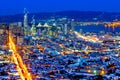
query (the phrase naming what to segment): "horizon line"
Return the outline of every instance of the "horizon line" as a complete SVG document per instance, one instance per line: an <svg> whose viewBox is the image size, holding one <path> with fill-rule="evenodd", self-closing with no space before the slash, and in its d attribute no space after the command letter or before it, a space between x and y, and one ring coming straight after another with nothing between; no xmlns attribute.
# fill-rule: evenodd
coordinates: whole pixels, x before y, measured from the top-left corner
<svg viewBox="0 0 120 80"><path fill-rule="evenodd" d="M58 11L48 11L36 12L29 12L29 14L33 14L42 13L53 13L54 15L54 13L67 12L71 11L75 12L73 11L80 12L96 12L109 13L120 13L120 12L112 11L100 11L88 10L62 10ZM8 14L2 15L4 14L0 15L1 16L12 16L24 14L25 13L14 13L16 14L12 13L14 14Z"/></svg>

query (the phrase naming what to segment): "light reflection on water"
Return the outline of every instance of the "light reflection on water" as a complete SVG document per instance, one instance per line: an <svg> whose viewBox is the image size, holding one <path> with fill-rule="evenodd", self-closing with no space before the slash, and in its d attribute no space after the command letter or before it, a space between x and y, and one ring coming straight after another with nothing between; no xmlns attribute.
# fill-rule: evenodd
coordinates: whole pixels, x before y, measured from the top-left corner
<svg viewBox="0 0 120 80"><path fill-rule="evenodd" d="M90 32L99 33L101 31L115 33L116 32L120 32L120 27L116 27L113 31L113 28L111 27L106 27L102 25L94 26L96 25L93 25L89 26L77 26L73 29L75 29L75 31L80 31L81 28L82 32Z"/></svg>

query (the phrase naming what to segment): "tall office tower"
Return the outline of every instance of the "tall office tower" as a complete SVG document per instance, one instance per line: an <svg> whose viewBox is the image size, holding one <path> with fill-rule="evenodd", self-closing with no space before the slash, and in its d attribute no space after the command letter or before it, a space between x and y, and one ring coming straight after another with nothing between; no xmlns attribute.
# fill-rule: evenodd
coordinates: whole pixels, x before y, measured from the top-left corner
<svg viewBox="0 0 120 80"><path fill-rule="evenodd" d="M61 33L64 34L64 24L62 22L61 27Z"/></svg>
<svg viewBox="0 0 120 80"><path fill-rule="evenodd" d="M74 21L76 20L72 19L71 22L71 30L74 31L75 23Z"/></svg>
<svg viewBox="0 0 120 80"><path fill-rule="evenodd" d="M35 16L33 15L31 23L33 24L31 25L35 25Z"/></svg>
<svg viewBox="0 0 120 80"><path fill-rule="evenodd" d="M24 27L27 27L28 25L28 12L26 8L24 10Z"/></svg>
<svg viewBox="0 0 120 80"><path fill-rule="evenodd" d="M66 35L68 32L68 26L69 25L65 24L64 29L64 34Z"/></svg>
<svg viewBox="0 0 120 80"><path fill-rule="evenodd" d="M24 35L26 36L30 35L30 28L28 24L28 12L26 8L24 10Z"/></svg>
<svg viewBox="0 0 120 80"><path fill-rule="evenodd" d="M33 15L32 20L31 24L32 22L31 34L32 35L34 36L36 33L35 20L34 16Z"/></svg>

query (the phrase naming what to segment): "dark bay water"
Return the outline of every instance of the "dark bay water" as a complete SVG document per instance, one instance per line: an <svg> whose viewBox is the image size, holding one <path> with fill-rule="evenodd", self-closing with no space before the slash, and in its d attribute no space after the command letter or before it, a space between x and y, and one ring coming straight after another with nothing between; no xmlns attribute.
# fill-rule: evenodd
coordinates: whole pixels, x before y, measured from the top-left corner
<svg viewBox="0 0 120 80"><path fill-rule="evenodd" d="M111 26L110 28L102 26L102 25L97 26L93 25L89 26L77 26L73 29L75 29L75 31L80 31L81 28L82 32L90 32L99 33L101 31L115 33L116 32L120 32L120 27L116 27L113 31L113 28Z"/></svg>

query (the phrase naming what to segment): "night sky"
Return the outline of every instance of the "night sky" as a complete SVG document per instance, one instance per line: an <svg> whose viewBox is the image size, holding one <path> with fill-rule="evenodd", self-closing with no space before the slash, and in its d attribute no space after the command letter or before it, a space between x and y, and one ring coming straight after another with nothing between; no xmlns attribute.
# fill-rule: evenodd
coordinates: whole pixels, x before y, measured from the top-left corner
<svg viewBox="0 0 120 80"><path fill-rule="evenodd" d="M100 11L115 12L120 12L120 0L0 0L0 15L7 15L16 14L23 13L24 8L27 8L28 9L30 13L39 12L54 12L59 11L72 10L87 11Z"/></svg>

